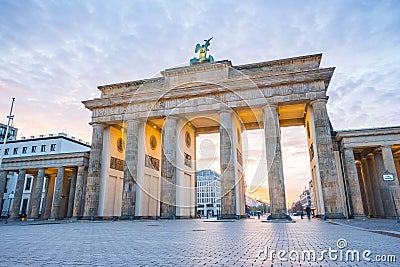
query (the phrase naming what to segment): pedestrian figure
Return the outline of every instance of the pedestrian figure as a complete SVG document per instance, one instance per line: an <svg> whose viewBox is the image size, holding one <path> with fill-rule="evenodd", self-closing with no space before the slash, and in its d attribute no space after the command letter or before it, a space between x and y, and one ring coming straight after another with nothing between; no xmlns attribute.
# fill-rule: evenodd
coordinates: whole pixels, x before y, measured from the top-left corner
<svg viewBox="0 0 400 267"><path fill-rule="evenodd" d="M311 210L312 209L308 206L307 205L306 210L307 216L310 221Z"/></svg>
<svg viewBox="0 0 400 267"><path fill-rule="evenodd" d="M303 210L301 210L300 213L301 219L303 219Z"/></svg>

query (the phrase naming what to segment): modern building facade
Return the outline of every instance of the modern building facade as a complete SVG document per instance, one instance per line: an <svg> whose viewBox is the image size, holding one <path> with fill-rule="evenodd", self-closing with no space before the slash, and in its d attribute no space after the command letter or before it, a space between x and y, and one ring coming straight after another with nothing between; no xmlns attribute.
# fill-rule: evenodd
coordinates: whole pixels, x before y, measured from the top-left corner
<svg viewBox="0 0 400 267"><path fill-rule="evenodd" d="M88 163L89 159L90 145L60 132L58 135L53 135L24 138L17 140L9 141L1 151L4 155L0 173L0 195L3 199L2 208L2 216L10 214L11 218L16 219L25 214L28 219L58 219L82 216ZM14 199L9 199L10 192L14 195Z"/></svg>
<svg viewBox="0 0 400 267"><path fill-rule="evenodd" d="M207 216L207 214L211 216L219 216L221 209L221 183L219 174L211 170L202 170L196 172L197 182L197 213L202 216Z"/></svg>
<svg viewBox="0 0 400 267"><path fill-rule="evenodd" d="M299 200L304 210L305 210L307 206L308 207L312 208L311 205L311 200L310 191L307 189L306 189L300 194L299 199Z"/></svg>
<svg viewBox="0 0 400 267"><path fill-rule="evenodd" d="M14 140L18 137L17 136L18 129L14 127L10 126L9 129L8 136L8 140ZM5 124L0 123L0 142L3 143L6 134L7 126L6 124Z"/></svg>

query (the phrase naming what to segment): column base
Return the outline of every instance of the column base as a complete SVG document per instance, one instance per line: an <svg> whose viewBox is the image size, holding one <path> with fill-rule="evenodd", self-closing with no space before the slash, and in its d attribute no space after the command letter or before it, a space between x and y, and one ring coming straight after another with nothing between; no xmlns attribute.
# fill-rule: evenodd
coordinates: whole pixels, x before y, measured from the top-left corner
<svg viewBox="0 0 400 267"><path fill-rule="evenodd" d="M292 221L292 217L291 219L290 215L284 214L270 214L269 216L268 214L267 220L287 220Z"/></svg>
<svg viewBox="0 0 400 267"><path fill-rule="evenodd" d="M81 220L88 220L92 221L99 220L103 220L103 217L101 216L82 216Z"/></svg>
<svg viewBox="0 0 400 267"><path fill-rule="evenodd" d="M365 214L356 214L358 215L353 215L353 219L360 220L364 220L368 218Z"/></svg>
<svg viewBox="0 0 400 267"><path fill-rule="evenodd" d="M323 214L322 219L326 220L324 219L347 219L345 215L344 217L344 214L340 213L328 213L324 215Z"/></svg>
<svg viewBox="0 0 400 267"><path fill-rule="evenodd" d="M233 214L221 214L219 218L223 220L228 219L239 219L239 215Z"/></svg>
<svg viewBox="0 0 400 267"><path fill-rule="evenodd" d="M162 219L168 219L175 220L176 218L175 214L164 214L159 217Z"/></svg>

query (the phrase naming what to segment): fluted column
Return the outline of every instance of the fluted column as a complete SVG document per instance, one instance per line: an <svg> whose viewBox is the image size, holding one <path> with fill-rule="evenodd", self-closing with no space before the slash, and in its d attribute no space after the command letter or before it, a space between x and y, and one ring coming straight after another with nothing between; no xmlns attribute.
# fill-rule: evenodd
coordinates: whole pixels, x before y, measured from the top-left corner
<svg viewBox="0 0 400 267"><path fill-rule="evenodd" d="M383 147L382 148L382 154L384 169L388 171L389 173L393 175L393 181L381 181L384 185L385 191L389 197L391 199L387 202L388 210L388 215L394 216L395 214L393 201L391 198L390 191L389 187L391 186L397 208L400 208L400 197L399 182L398 178L395 164L392 151L391 146L385 146Z"/></svg>
<svg viewBox="0 0 400 267"><path fill-rule="evenodd" d="M352 149L345 148L343 152L344 154L344 160L346 172L346 177L348 185L349 199L351 210L352 215L355 217L360 217L365 216L364 212L362 199L357 170L355 162L354 154Z"/></svg>
<svg viewBox="0 0 400 267"><path fill-rule="evenodd" d="M103 145L104 125L98 124L92 124L93 129L91 149L89 162L87 183L86 192L85 208L84 213L84 217L92 218L98 215L99 199L100 190L101 168Z"/></svg>
<svg viewBox="0 0 400 267"><path fill-rule="evenodd" d="M313 140L317 158L316 164L318 165L318 168L321 185L325 214L326 218L344 218L344 207L342 206L342 202L340 198L340 191L337 185L338 183L338 176L333 149L330 125L330 121L328 115L326 105L328 99L320 99L310 102L314 129L313 131L314 135Z"/></svg>
<svg viewBox="0 0 400 267"><path fill-rule="evenodd" d="M400 159L398 158L394 159L394 160L397 173L397 176L400 183Z"/></svg>
<svg viewBox="0 0 400 267"><path fill-rule="evenodd" d="M71 218L73 214L74 204L75 198L75 194L77 178L77 169L75 168L73 168L72 173L70 185L68 202L67 213L67 218Z"/></svg>
<svg viewBox="0 0 400 267"><path fill-rule="evenodd" d="M51 219L60 219L61 201L63 188L64 180L65 168L63 167L59 167L58 169L57 176L55 180L55 185L54 189L52 205L51 214Z"/></svg>
<svg viewBox="0 0 400 267"><path fill-rule="evenodd" d="M278 113L278 105L269 105L263 108L266 153L266 157L268 180L269 193L271 206L271 219L283 219L287 218L287 213L285 191L282 160L281 141L281 137Z"/></svg>
<svg viewBox="0 0 400 267"><path fill-rule="evenodd" d="M31 192L30 203L31 201L30 208L28 213L28 217L33 219L37 219L39 216L40 209L40 205L43 187L44 181L45 169L43 168L39 168L37 174L36 178L36 183L33 184L36 185L32 188Z"/></svg>
<svg viewBox="0 0 400 267"><path fill-rule="evenodd" d="M54 174L52 174L48 176L47 181L46 191L45 198L45 206L43 218L46 219L50 218L51 214L53 198L55 183L55 179L56 179Z"/></svg>
<svg viewBox="0 0 400 267"><path fill-rule="evenodd" d="M359 185L361 194L362 202L363 207L365 215L369 214L368 202L367 200L366 191L363 174L362 173L362 165L360 160L356 161L356 165L358 180Z"/></svg>
<svg viewBox="0 0 400 267"><path fill-rule="evenodd" d="M6 171L2 170L1 172L0 170L0 200L3 199L6 185L6 181L8 173L8 171ZM3 151L2 153L4 153Z"/></svg>
<svg viewBox="0 0 400 267"><path fill-rule="evenodd" d="M27 170L22 169L20 170L19 171L16 186L13 203L10 218L12 219L16 219L19 217L19 213L21 204L24 186L26 171Z"/></svg>
<svg viewBox="0 0 400 267"><path fill-rule="evenodd" d="M130 120L127 122L126 141L125 160L124 175L124 179L122 197L121 218L129 218L135 215L135 211L136 191L138 175L138 156L139 143L138 136L139 138L140 121L136 119L134 120Z"/></svg>
<svg viewBox="0 0 400 267"><path fill-rule="evenodd" d="M228 110L224 110L219 113L220 129L220 163L221 175L220 179L221 183L221 218L224 219L236 218L236 192L235 188L236 184L235 179L235 162L234 157L233 144L233 128L232 111Z"/></svg>
<svg viewBox="0 0 400 267"><path fill-rule="evenodd" d="M82 207L83 193L85 179L85 175L86 171L87 171L86 166L78 166L78 169L76 181L75 192L74 201L73 214L72 216L76 218L80 218L82 216L82 212L83 212L81 208Z"/></svg>
<svg viewBox="0 0 400 267"><path fill-rule="evenodd" d="M176 134L177 120L175 117L168 116L165 121L162 133L163 156L162 165L161 195L161 218L175 218L176 214L176 146L177 138Z"/></svg>
<svg viewBox="0 0 400 267"><path fill-rule="evenodd" d="M374 193L372 189L370 173L369 172L367 159L362 157L361 162L362 167L361 169L363 178L364 186L366 193L366 197L368 205L369 214L368 215L372 217L376 217L377 215L375 207L374 198Z"/></svg>
<svg viewBox="0 0 400 267"><path fill-rule="evenodd" d="M376 211L376 215L379 217L383 217L384 215L384 210L381 195L380 184L378 178L375 161L375 157L373 153L369 153L367 157L368 167L371 179L372 191L373 189L374 202Z"/></svg>

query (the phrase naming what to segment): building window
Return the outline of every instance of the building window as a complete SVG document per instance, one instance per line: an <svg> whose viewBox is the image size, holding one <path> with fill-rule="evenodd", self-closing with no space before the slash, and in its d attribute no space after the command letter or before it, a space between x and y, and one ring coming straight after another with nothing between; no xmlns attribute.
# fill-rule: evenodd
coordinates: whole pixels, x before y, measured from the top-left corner
<svg viewBox="0 0 400 267"><path fill-rule="evenodd" d="M51 144L50 151L55 151L56 149L56 144Z"/></svg>
<svg viewBox="0 0 400 267"><path fill-rule="evenodd" d="M31 186L31 182L32 178L31 177L27 177L25 186L25 190L30 190Z"/></svg>
<svg viewBox="0 0 400 267"><path fill-rule="evenodd" d="M25 154L27 153L27 147L23 147L22 149L22 153Z"/></svg>
<svg viewBox="0 0 400 267"><path fill-rule="evenodd" d="M4 154L5 155L9 155L9 148L6 148Z"/></svg>
<svg viewBox="0 0 400 267"><path fill-rule="evenodd" d="M42 145L41 148L41 152L45 152L46 150L46 145Z"/></svg>
<svg viewBox="0 0 400 267"><path fill-rule="evenodd" d="M32 146L32 150L31 151L32 153L36 153L37 147L38 146Z"/></svg>
<svg viewBox="0 0 400 267"><path fill-rule="evenodd" d="M28 206L28 200L26 197L24 200L23 198L22 205L22 215L26 214Z"/></svg>
<svg viewBox="0 0 400 267"><path fill-rule="evenodd" d="M18 154L18 148L14 148L13 150L13 154Z"/></svg>

